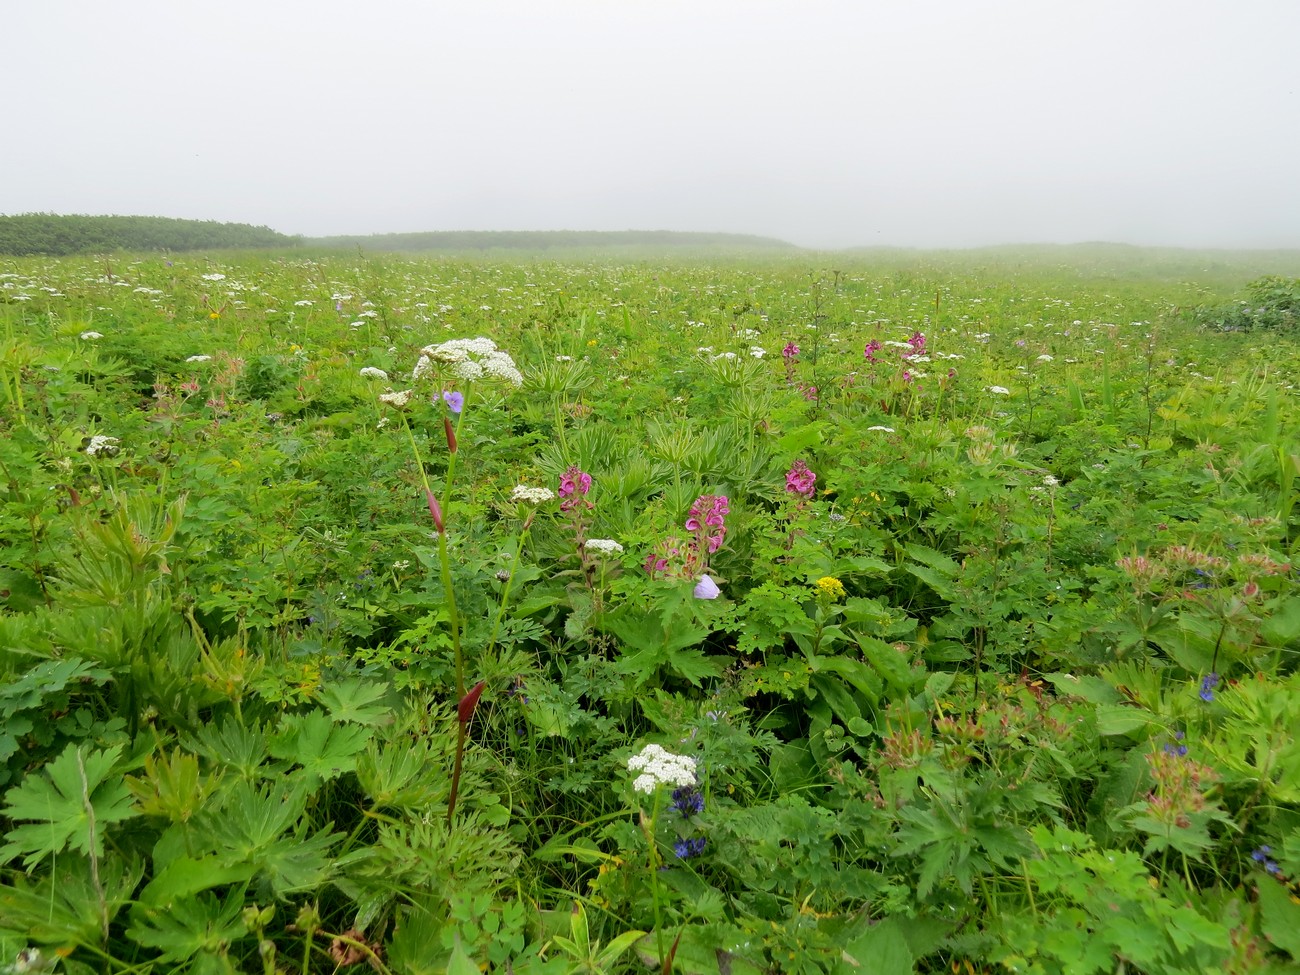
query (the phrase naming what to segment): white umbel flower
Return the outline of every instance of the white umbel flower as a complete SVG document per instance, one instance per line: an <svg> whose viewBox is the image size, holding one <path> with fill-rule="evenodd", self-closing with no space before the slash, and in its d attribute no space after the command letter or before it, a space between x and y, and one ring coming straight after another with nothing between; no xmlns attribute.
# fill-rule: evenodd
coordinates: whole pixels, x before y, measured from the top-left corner
<svg viewBox="0 0 1300 975"><path fill-rule="evenodd" d="M627 764L629 771L642 773L633 781L635 791L651 794L662 784L681 788L696 784L696 760L692 757L673 754L655 744L648 744L639 754L628 759Z"/></svg>
<svg viewBox="0 0 1300 975"><path fill-rule="evenodd" d="M103 435L93 435L85 448L85 453L89 456L97 456L101 454L112 456L118 453L120 442L119 438Z"/></svg>
<svg viewBox="0 0 1300 975"><path fill-rule="evenodd" d="M585 543L584 547L588 551L609 555L614 554L620 554L624 551L624 547L616 541L611 539L588 539Z"/></svg>
<svg viewBox="0 0 1300 975"><path fill-rule="evenodd" d="M389 376L384 370L371 366L367 366L359 369L359 374L362 378L382 380L384 381L388 380Z"/></svg>
<svg viewBox="0 0 1300 975"><path fill-rule="evenodd" d="M539 504L555 499L555 493L547 487L532 487L525 485L519 485L514 488L510 498L511 502L522 502L532 504Z"/></svg>
<svg viewBox="0 0 1300 975"><path fill-rule="evenodd" d="M379 395L378 399L382 403L401 409L406 407L410 399L412 391L408 389L407 390L387 392Z"/></svg>

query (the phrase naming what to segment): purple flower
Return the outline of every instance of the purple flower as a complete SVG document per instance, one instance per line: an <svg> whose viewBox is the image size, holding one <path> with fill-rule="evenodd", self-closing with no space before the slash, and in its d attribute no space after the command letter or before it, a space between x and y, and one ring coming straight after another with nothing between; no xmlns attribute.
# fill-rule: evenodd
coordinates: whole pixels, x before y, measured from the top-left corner
<svg viewBox="0 0 1300 975"><path fill-rule="evenodd" d="M457 414L461 414L464 404L464 397L462 393L455 391L443 391L442 398L452 413Z"/></svg>
<svg viewBox="0 0 1300 975"><path fill-rule="evenodd" d="M1208 703L1214 701L1214 690L1218 685L1220 681L1220 676L1216 673L1212 672L1204 676L1202 680L1199 693L1199 697L1204 701Z"/></svg>
<svg viewBox="0 0 1300 975"><path fill-rule="evenodd" d="M720 589L708 574L702 575L693 591L694 597L698 599L716 599L720 594Z"/></svg>
<svg viewBox="0 0 1300 975"><path fill-rule="evenodd" d="M797 357L800 353L799 346L792 341L789 341L783 349L782 352L783 357L787 360Z"/></svg>
<svg viewBox="0 0 1300 975"><path fill-rule="evenodd" d="M873 339L867 343L864 349L864 358L869 362L873 363L877 362L876 355L882 347L881 343L877 340Z"/></svg>
<svg viewBox="0 0 1300 975"><path fill-rule="evenodd" d="M679 838L674 845L674 852L679 859L688 859L702 854L708 841L703 837L696 838Z"/></svg>

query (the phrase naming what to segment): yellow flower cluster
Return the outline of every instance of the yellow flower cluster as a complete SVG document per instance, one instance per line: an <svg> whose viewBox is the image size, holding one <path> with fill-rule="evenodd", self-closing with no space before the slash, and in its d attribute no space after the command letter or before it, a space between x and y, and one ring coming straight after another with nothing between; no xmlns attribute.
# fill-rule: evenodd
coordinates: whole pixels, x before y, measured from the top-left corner
<svg viewBox="0 0 1300 975"><path fill-rule="evenodd" d="M845 589L841 582L837 578L828 576L817 579L815 586L820 596L821 594L833 600L837 600L843 598L846 594Z"/></svg>

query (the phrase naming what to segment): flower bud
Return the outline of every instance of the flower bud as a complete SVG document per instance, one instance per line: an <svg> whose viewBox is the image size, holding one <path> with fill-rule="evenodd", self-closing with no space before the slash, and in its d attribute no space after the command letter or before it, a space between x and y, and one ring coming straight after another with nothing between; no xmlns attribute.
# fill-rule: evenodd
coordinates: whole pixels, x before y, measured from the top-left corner
<svg viewBox="0 0 1300 975"><path fill-rule="evenodd" d="M485 687L486 682L482 679L461 698L458 707L458 721L463 725L467 724L471 719L480 697Z"/></svg>
<svg viewBox="0 0 1300 975"><path fill-rule="evenodd" d="M443 516L438 502L435 496L431 490L426 489L427 498L429 510L433 520L436 531L440 534L444 534L444 529Z"/></svg>
<svg viewBox="0 0 1300 975"><path fill-rule="evenodd" d="M454 454L457 452L457 441L455 432L451 421L449 417L443 416L444 430L448 447L449 453Z"/></svg>

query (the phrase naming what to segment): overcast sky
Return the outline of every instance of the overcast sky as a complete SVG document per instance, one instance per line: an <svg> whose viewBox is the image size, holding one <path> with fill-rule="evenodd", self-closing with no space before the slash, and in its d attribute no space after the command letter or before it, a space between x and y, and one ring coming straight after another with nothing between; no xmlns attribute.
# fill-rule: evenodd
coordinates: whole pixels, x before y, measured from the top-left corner
<svg viewBox="0 0 1300 975"><path fill-rule="evenodd" d="M121 0L8 0L0 18L5 39L0 74L5 101L0 149L0 211L142 214L246 222L309 235L453 229L671 229L765 234L811 247L865 245L958 246L1013 242L1105 240L1187 246L1300 247L1300 0L458 0Z"/></svg>

